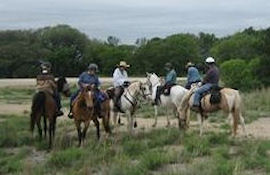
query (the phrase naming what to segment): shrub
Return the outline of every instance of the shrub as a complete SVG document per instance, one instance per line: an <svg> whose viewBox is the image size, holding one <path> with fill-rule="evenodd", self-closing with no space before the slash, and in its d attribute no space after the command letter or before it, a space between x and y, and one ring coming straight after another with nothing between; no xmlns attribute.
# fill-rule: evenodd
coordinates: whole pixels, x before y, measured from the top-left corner
<svg viewBox="0 0 270 175"><path fill-rule="evenodd" d="M222 79L226 85L232 88L240 89L243 90L247 90L258 87L260 83L254 75L253 72L253 70L257 63L257 61L250 61L250 63L247 63L246 61L239 59L233 59L228 61L227 61L222 64L221 65L221 73Z"/></svg>

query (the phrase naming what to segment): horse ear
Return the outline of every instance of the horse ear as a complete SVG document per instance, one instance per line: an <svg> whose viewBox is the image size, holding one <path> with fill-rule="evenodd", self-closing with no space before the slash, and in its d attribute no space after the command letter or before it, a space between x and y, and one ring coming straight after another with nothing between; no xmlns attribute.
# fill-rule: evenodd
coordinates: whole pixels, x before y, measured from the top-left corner
<svg viewBox="0 0 270 175"><path fill-rule="evenodd" d="M151 75L151 73L146 72L147 77L150 77Z"/></svg>

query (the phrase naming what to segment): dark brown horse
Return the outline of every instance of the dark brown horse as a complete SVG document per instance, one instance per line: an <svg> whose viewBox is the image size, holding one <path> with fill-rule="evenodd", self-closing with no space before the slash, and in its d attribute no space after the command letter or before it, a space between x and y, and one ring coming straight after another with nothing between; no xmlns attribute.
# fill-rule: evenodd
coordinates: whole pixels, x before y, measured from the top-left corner
<svg viewBox="0 0 270 175"><path fill-rule="evenodd" d="M55 132L56 118L57 118L56 114L57 110L57 106L55 101L53 97L49 92L41 91L36 93L33 97L31 111L32 109L31 116L30 127L32 134L34 131L35 124L37 124L40 140L42 139L42 134L41 119L42 115L44 119L44 133L46 139L47 131L47 118L49 121L49 146L51 149L52 141L53 136L54 138ZM60 77L57 81L57 89L60 94L62 92L66 97L70 96L70 92L68 84L65 78L64 77Z"/></svg>

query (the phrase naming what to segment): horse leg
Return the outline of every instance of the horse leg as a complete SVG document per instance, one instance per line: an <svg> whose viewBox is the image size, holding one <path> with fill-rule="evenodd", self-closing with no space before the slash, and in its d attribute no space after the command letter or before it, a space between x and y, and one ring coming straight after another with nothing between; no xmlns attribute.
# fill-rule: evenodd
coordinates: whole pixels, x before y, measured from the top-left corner
<svg viewBox="0 0 270 175"><path fill-rule="evenodd" d="M43 117L44 123L44 130L45 140L47 137L47 121L46 117Z"/></svg>
<svg viewBox="0 0 270 175"><path fill-rule="evenodd" d="M97 118L96 117L93 121L96 127L97 133L97 139L99 140L100 137L100 133L99 122Z"/></svg>
<svg viewBox="0 0 270 175"><path fill-rule="evenodd" d="M81 131L81 122L79 121L75 121L76 129L77 127L78 137L78 142L79 140L78 147L82 146L81 145L82 134Z"/></svg>
<svg viewBox="0 0 270 175"><path fill-rule="evenodd" d="M42 140L42 129L40 121L41 123L41 117L40 115L37 121L38 130L39 134L39 139Z"/></svg>
<svg viewBox="0 0 270 175"><path fill-rule="evenodd" d="M202 115L198 113L197 115L197 119L199 123L200 127L200 136L202 136L203 132L203 116Z"/></svg>
<svg viewBox="0 0 270 175"><path fill-rule="evenodd" d="M238 121L240 117L240 111L237 109L235 109L233 113L233 136L236 136L237 132L238 125Z"/></svg>
<svg viewBox="0 0 270 175"><path fill-rule="evenodd" d="M85 125L85 126L82 133L82 139L83 145L85 145L85 141L86 135L90 122L91 121L88 121L84 123Z"/></svg>
<svg viewBox="0 0 270 175"><path fill-rule="evenodd" d="M156 127L157 123L158 110L158 106L156 105L154 105L155 119L155 121L153 125L152 126L152 127Z"/></svg>
<svg viewBox="0 0 270 175"><path fill-rule="evenodd" d="M169 127L170 126L170 122L168 112L168 108L166 108L166 113L167 123L166 127Z"/></svg>
<svg viewBox="0 0 270 175"><path fill-rule="evenodd" d="M108 112L102 119L103 126L105 130L105 132L111 134L110 123L109 125L110 117L110 112Z"/></svg>
<svg viewBox="0 0 270 175"><path fill-rule="evenodd" d="M30 116L30 130L32 134L32 138L34 134L35 122L35 114L32 112Z"/></svg>
<svg viewBox="0 0 270 175"><path fill-rule="evenodd" d="M245 123L244 119L241 113L240 115L240 121L244 134L246 138L247 136L247 135Z"/></svg>
<svg viewBox="0 0 270 175"><path fill-rule="evenodd" d="M54 116L53 121L53 139L55 136L56 124L56 120L57 116Z"/></svg>
<svg viewBox="0 0 270 175"><path fill-rule="evenodd" d="M186 114L186 127L189 128L190 120L190 109L188 107Z"/></svg>
<svg viewBox="0 0 270 175"><path fill-rule="evenodd" d="M127 127L129 134L132 134L133 126L133 117L132 119L133 115L132 117L130 111L125 112L127 113Z"/></svg>
<svg viewBox="0 0 270 175"><path fill-rule="evenodd" d="M51 120L53 119L49 120L49 149L51 149L52 145L53 131L53 120Z"/></svg>
<svg viewBox="0 0 270 175"><path fill-rule="evenodd" d="M231 112L228 114L228 123L231 127L231 135L233 132L233 116Z"/></svg>

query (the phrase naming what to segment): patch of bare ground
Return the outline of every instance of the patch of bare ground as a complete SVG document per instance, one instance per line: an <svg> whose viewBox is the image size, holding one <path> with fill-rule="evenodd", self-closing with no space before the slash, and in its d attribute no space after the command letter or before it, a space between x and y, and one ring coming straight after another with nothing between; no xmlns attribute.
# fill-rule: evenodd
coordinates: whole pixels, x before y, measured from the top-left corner
<svg viewBox="0 0 270 175"><path fill-rule="evenodd" d="M254 169L252 170L244 170L239 174L242 175L267 175L267 173L262 169Z"/></svg>
<svg viewBox="0 0 270 175"><path fill-rule="evenodd" d="M194 169L192 168L195 166L197 166L203 163L210 161L210 158L208 157L199 157L192 159L192 161L186 162L180 162L168 164L163 166L156 170L151 172L152 175L157 175L174 174L190 174L187 172L189 172Z"/></svg>
<svg viewBox="0 0 270 175"><path fill-rule="evenodd" d="M270 139L270 117L263 117L265 118L260 118L257 120L251 123L246 125L246 130L248 135L257 139ZM245 136L242 129L239 129L239 135L241 136Z"/></svg>
<svg viewBox="0 0 270 175"><path fill-rule="evenodd" d="M29 114L30 112L30 104L14 104L0 103L0 114L14 114L18 115Z"/></svg>

